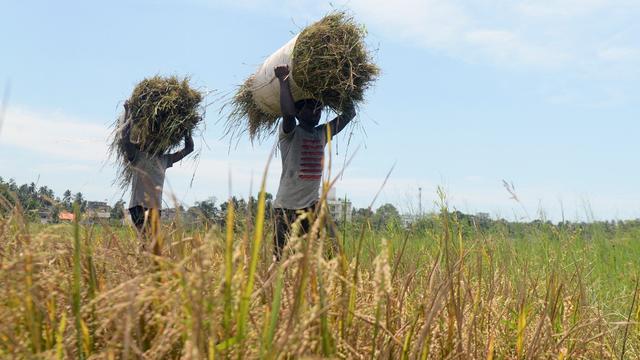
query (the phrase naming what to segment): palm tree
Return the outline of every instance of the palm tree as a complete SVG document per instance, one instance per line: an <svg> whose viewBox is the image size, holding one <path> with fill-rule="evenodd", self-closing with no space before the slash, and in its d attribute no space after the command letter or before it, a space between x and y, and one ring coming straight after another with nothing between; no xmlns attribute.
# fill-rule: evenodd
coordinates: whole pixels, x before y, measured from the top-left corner
<svg viewBox="0 0 640 360"><path fill-rule="evenodd" d="M38 196L41 203L41 206L45 206L50 205L54 202L54 192L46 186L41 186L38 190Z"/></svg>
<svg viewBox="0 0 640 360"><path fill-rule="evenodd" d="M71 191L67 189L64 193L63 195L62 202L65 209L65 210L69 211L73 210L71 208L71 199L72 195Z"/></svg>
<svg viewBox="0 0 640 360"><path fill-rule="evenodd" d="M87 202L83 197L82 193L80 192L79 192L75 194L74 199L74 204L77 204L80 210L80 212L84 212L86 208Z"/></svg>

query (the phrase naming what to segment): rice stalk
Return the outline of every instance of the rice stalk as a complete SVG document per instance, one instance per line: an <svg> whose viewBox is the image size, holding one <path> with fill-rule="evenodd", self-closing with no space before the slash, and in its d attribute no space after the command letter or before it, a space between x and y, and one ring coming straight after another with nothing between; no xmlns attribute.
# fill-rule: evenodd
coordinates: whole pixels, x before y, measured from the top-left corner
<svg viewBox="0 0 640 360"><path fill-rule="evenodd" d="M63 314L57 329L56 336L56 359L58 360L62 360L65 353L64 350L64 335L66 327L66 320L67 322L66 314Z"/></svg>
<svg viewBox="0 0 640 360"><path fill-rule="evenodd" d="M265 356L270 359L273 346L273 342L275 337L281 309L281 305L284 282L284 273L282 267L279 267L276 279L273 300L270 309L268 326L263 339L260 356L261 357Z"/></svg>
<svg viewBox="0 0 640 360"><path fill-rule="evenodd" d="M158 230L166 240L157 255L137 251L138 238L129 228L93 226L88 232L82 223L47 226L25 224L17 211L0 218L0 350L0 357L13 359L60 358L132 359L247 358L382 358L389 359L456 358L511 359L520 358L597 359L637 358L640 343L632 321L637 311L637 294L626 275L640 252L636 239L637 225L617 229L605 242L583 240L589 237L580 232L559 241L551 228L513 235L500 225L483 231L467 226L449 210L434 219L434 229L412 229L409 238L404 230L391 229L378 232L366 226L359 250L361 226L349 226L350 239L335 258L328 258L322 247L329 234L321 228L328 220L322 213L312 219L312 230L306 238L293 236L284 262L274 266L254 247L259 226L252 226L251 246L226 239L247 236L244 230L175 229L175 224L159 224ZM40 348L34 346L28 311L40 317ZM238 337L239 302L249 293L249 301L241 306L246 313L242 339ZM96 282L94 298L90 298L90 256L94 265ZM229 307L226 298L232 301L229 331L222 324ZM301 289L300 275L305 262L308 270ZM628 268L612 266L614 256ZM253 272L253 290L246 291ZM387 246L378 246L383 238L387 239ZM32 307L24 300L30 293ZM234 216L244 216L234 208ZM531 225L515 224L521 229ZM256 223L260 216L250 216ZM31 282L24 281L30 272Z"/></svg>
<svg viewBox="0 0 640 360"><path fill-rule="evenodd" d="M230 339L231 336L232 306L233 302L232 295L233 258L233 251L234 223L235 214L233 201L228 201L229 206L227 210L226 233L225 260L224 309L223 326L225 332L225 336Z"/></svg>
<svg viewBox="0 0 640 360"><path fill-rule="evenodd" d="M264 232L265 203L266 191L266 180L271 156L270 156L263 175L259 196L257 208L257 214L255 219L256 223L254 230L254 237L251 250L252 252L247 277L247 281L246 286L240 301L237 324L238 328L236 338L240 344L245 340L245 333L247 326L247 319L249 311L249 306L253 289L260 250L260 245L262 241Z"/></svg>
<svg viewBox="0 0 640 360"><path fill-rule="evenodd" d="M74 236L73 265L73 278L71 294L72 298L72 309L75 321L76 343L76 355L79 360L85 359L83 327L83 322L81 312L82 308L81 289L81 251L80 230L79 224L80 218L80 212L79 207L76 203L74 207L75 217L73 232Z"/></svg>

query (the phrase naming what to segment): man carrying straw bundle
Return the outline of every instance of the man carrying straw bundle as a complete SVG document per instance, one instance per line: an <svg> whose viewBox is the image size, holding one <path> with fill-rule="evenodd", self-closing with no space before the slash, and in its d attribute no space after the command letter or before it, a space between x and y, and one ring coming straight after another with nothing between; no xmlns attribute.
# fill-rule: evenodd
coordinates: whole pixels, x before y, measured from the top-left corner
<svg viewBox="0 0 640 360"><path fill-rule="evenodd" d="M279 186L274 205L276 216L274 244L274 254L277 260L281 259L283 250L292 226L298 215L306 212L308 216L301 219L302 233L308 233L310 222L308 217L317 204L319 197L319 192L323 169L324 148L327 142L327 135L333 136L342 131L345 127L356 115L355 108L352 102L344 103L342 113L330 122L318 126L322 111L322 104L314 99L305 99L294 102L289 82L289 65L280 65L275 67L274 72L279 81L280 89L280 106L282 110L282 121L279 130L279 145L282 161L282 172Z"/></svg>
<svg viewBox="0 0 640 360"><path fill-rule="evenodd" d="M323 156L328 134L334 135L342 130L355 116L355 107L363 102L365 93L374 83L380 72L365 44L366 28L345 12L331 12L318 21L308 26L265 59L258 69L244 81L230 101L231 109L227 119L227 134L232 136L248 133L252 141L277 132L283 167L279 188L274 204L276 210L275 255L280 260L291 224L296 218L297 210L310 210L318 203L323 166ZM341 115L326 125L318 126L323 108ZM302 230L308 230L309 221L302 218Z"/></svg>
<svg viewBox="0 0 640 360"><path fill-rule="evenodd" d="M155 155L141 150L139 146L131 141L131 129L134 121L129 115L129 101L124 104L125 112L125 125L122 130L121 138L123 147L130 165L132 175L131 182L131 196L129 204L129 211L132 221L138 230L144 232L148 229L143 225L159 220L161 211L163 185L166 170L194 151L194 141L190 133L184 137L184 149L173 153Z"/></svg>
<svg viewBox="0 0 640 360"><path fill-rule="evenodd" d="M175 76L165 77L157 75L144 79L136 85L129 99L124 103L125 113L116 123L110 147L111 155L115 157L118 167L116 181L124 191L131 185L131 196L129 211L136 228L144 234L150 225L152 238L158 225L162 201L162 193L166 169L194 151L192 134L203 120L201 103L203 98L202 92L191 87L188 78L181 79ZM185 147L176 152L183 142Z"/></svg>

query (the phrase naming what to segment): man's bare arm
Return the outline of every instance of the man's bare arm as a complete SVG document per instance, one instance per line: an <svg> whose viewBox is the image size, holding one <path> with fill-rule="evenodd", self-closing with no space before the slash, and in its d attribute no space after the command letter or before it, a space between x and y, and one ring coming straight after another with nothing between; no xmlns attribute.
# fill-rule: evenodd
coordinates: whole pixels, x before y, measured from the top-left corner
<svg viewBox="0 0 640 360"><path fill-rule="evenodd" d="M275 76L278 78L280 86L280 103L283 119L283 133L290 133L295 129L296 121L295 117L296 113L295 103L292 95L288 78L289 78L290 73L288 65L277 65L274 69Z"/></svg>
<svg viewBox="0 0 640 360"><path fill-rule="evenodd" d="M175 153L169 154L170 158L171 164L178 162L188 155L194 151L194 142L192 137L190 133L189 135L185 136L185 147L181 150Z"/></svg>
<svg viewBox="0 0 640 360"><path fill-rule="evenodd" d="M356 115L354 103L350 102L343 107L343 112L334 119L327 124L330 126L331 131L331 135L334 136L342 131ZM324 124L320 126L325 126Z"/></svg>

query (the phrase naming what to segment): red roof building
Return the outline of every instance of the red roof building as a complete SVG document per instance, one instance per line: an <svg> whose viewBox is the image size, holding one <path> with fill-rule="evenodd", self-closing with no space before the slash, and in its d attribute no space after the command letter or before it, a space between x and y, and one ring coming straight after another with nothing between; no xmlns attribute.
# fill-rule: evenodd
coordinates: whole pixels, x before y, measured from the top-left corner
<svg viewBox="0 0 640 360"><path fill-rule="evenodd" d="M70 222L74 221L75 217L76 216L72 213L64 211L63 211L59 213L59 220L62 221L68 221Z"/></svg>

